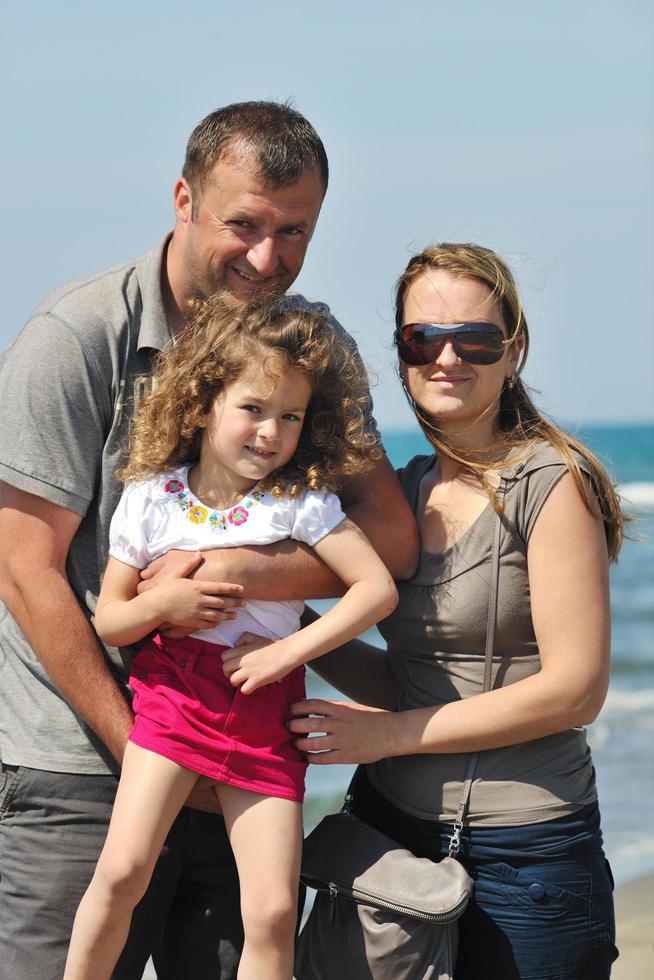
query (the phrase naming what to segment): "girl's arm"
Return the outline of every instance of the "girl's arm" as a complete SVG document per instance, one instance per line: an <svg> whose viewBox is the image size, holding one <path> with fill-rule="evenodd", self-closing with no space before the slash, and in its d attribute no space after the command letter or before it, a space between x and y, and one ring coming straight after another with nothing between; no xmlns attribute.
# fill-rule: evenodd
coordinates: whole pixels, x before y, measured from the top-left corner
<svg viewBox="0 0 654 980"><path fill-rule="evenodd" d="M167 581L141 595L136 594L140 579L140 570L110 557L104 576L95 616L95 627L98 634L107 644L118 646L136 642L164 623L182 627L190 631L207 628L227 619L234 618L234 613L221 611L228 605L232 608L243 604L239 599L222 599L227 589L231 595L238 595L242 590L242 586L185 579Z"/></svg>
<svg viewBox="0 0 654 980"><path fill-rule="evenodd" d="M326 754L310 756L316 764L375 761L385 757L418 753L458 753L497 748L538 738L594 721L606 696L609 674L610 628L607 549L602 521L589 513L568 473L553 488L536 521L528 544L528 564L532 617L542 665L540 672L506 687L444 705L398 713L385 712L346 703L307 700L296 704L291 729L302 736L314 731L328 733L316 740L300 737L295 744L302 750L330 749ZM324 716L316 719L302 717L310 713Z"/></svg>
<svg viewBox="0 0 654 980"><path fill-rule="evenodd" d="M257 643L233 648L222 655L226 674L230 677L231 682L246 694L283 677L294 668L318 657L351 639L391 613L397 602L397 591L389 573L363 533L354 523L346 519L315 545L316 554L348 585L348 591L324 616L290 636L271 644Z"/></svg>

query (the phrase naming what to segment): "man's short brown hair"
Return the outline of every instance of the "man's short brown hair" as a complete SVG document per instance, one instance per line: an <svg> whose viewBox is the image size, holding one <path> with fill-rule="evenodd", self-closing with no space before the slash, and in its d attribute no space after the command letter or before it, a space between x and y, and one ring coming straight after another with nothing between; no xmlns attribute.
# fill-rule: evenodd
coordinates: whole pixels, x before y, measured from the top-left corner
<svg viewBox="0 0 654 980"><path fill-rule="evenodd" d="M328 181L328 162L324 146L313 126L299 113L287 104L261 101L253 101L232 104L209 113L196 127L189 138L182 173L193 193L200 193L217 161L228 156L253 156L264 179L274 189L293 185L298 182L307 167L313 169L320 178L326 192Z"/></svg>

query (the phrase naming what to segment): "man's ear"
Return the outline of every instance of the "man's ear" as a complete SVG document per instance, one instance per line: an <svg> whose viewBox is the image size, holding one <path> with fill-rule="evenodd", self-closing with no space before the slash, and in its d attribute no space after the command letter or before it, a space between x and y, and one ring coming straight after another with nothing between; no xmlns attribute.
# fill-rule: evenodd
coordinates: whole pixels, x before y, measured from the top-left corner
<svg viewBox="0 0 654 980"><path fill-rule="evenodd" d="M184 224L189 223L193 220L193 202L191 190L186 180L182 176L177 182L174 189L174 205L176 216L178 221Z"/></svg>

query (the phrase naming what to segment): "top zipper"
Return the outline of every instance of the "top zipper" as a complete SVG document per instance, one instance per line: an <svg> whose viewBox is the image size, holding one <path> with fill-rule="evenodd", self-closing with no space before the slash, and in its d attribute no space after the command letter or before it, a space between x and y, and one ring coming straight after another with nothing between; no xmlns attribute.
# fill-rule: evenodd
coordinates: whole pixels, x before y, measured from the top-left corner
<svg viewBox="0 0 654 980"><path fill-rule="evenodd" d="M465 909L468 903L468 896L461 900L458 904L448 911L440 913L431 913L423 912L407 906L387 901L371 895L357 889L351 889L341 886L334 882L325 882L315 878L309 874L303 873L303 879L308 883L315 880L317 890L328 891L333 903L340 894L344 898L403 914L418 920L434 922L446 922L456 920Z"/></svg>

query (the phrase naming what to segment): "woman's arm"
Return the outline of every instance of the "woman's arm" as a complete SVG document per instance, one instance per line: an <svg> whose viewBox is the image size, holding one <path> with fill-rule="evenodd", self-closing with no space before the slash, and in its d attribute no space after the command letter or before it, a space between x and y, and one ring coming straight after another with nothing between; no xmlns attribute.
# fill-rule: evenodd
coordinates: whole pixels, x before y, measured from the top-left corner
<svg viewBox="0 0 654 980"><path fill-rule="evenodd" d="M359 639L353 639L313 661L311 665L312 670L346 696L365 705L381 708L394 709L405 678L397 675L394 664L385 649L378 647ZM313 609L306 608L302 618L303 625L307 625L317 620L319 616Z"/></svg>
<svg viewBox="0 0 654 980"><path fill-rule="evenodd" d="M137 641L164 623L183 628L188 632L211 627L226 619L234 618L234 613L222 611L228 601L231 608L242 604L241 600L224 600L225 589L230 589L235 596L242 591L241 586L184 579L168 581L140 595L136 594L141 571L110 556L103 580L95 617L96 632L105 642L112 645L126 645Z"/></svg>
<svg viewBox="0 0 654 980"><path fill-rule="evenodd" d="M607 551L602 521L589 513L569 474L564 475L551 492L536 521L527 548L532 617L542 665L542 671L507 687L433 708L416 709L399 714L375 711L355 705L309 700L294 706L293 732L303 735L313 732L327 732L320 739L299 738L296 743L301 750L331 749L330 753L311 757L316 764L374 761L384 757L427 752L454 753L491 749L534 739L594 721L605 699L609 675L610 628ZM302 717L308 713L324 715L317 719Z"/></svg>
<svg viewBox="0 0 654 980"><path fill-rule="evenodd" d="M234 685L240 686L243 693L248 693L267 683L282 678L295 667L312 660L352 638L392 612L397 602L397 591L388 571L360 529L347 518L314 546L318 555L348 586L347 592L326 614L290 636L271 644L256 643L237 647L223 654L225 671Z"/></svg>

